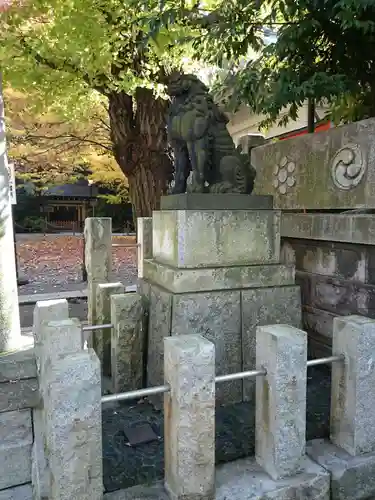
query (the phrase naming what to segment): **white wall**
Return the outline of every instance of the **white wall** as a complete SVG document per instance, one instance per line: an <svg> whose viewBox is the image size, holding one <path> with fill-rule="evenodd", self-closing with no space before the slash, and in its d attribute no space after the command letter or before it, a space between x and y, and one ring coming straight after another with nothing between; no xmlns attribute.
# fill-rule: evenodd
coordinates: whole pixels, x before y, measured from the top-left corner
<svg viewBox="0 0 375 500"><path fill-rule="evenodd" d="M248 107L244 106L241 107L238 112L231 116L230 122L228 124L228 129L236 145L238 145L240 137L247 135L261 135L267 139L273 137L289 132L303 128L307 126L308 118L308 112L307 103L299 110L299 116L297 121L289 121L286 127L278 127L276 124L266 131L259 131L259 125L265 117L261 115L255 115L251 113ZM316 111L321 119L324 117L326 109L317 106Z"/></svg>

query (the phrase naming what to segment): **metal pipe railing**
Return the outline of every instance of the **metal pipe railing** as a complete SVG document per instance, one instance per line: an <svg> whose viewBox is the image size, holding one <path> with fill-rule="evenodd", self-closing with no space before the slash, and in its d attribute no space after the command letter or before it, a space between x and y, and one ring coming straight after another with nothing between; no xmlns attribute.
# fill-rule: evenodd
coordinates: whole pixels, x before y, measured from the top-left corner
<svg viewBox="0 0 375 500"><path fill-rule="evenodd" d="M166 385L159 386L122 393L104 396L101 399L102 404L110 402L124 401L134 399L136 399L148 396L156 395L165 393L170 391L170 387L167 383Z"/></svg>
<svg viewBox="0 0 375 500"><path fill-rule="evenodd" d="M112 242L112 247L124 247L135 248L140 247L140 244L138 243L133 244L129 243L130 244L124 243L125 244L117 243L119 244L113 243Z"/></svg>
<svg viewBox="0 0 375 500"><path fill-rule="evenodd" d="M336 355L338 356L333 356L322 358L307 361L307 367L318 366L318 365L329 364L336 362L339 362L344 361L345 358L344 355Z"/></svg>
<svg viewBox="0 0 375 500"><path fill-rule="evenodd" d="M86 332L99 330L104 329L109 329L114 327L114 325L112 324L103 324L99 325L91 325L83 327L82 326L82 331Z"/></svg>
<svg viewBox="0 0 375 500"><path fill-rule="evenodd" d="M256 370L240 372L235 373L226 375L216 376L215 379L215 383L219 383L237 380L240 379L255 377L260 376L264 376L267 374L266 370Z"/></svg>
<svg viewBox="0 0 375 500"><path fill-rule="evenodd" d="M166 384L164 385L127 392L104 396L101 399L102 404L106 403L130 400L155 395L162 394L170 391L170 386ZM254 370L234 373L215 377L215 383L220 383L242 379L268 375L266 369L260 369L258 370ZM337 362L341 362L345 359L344 355L339 355L337 356L333 356L307 361L307 367L315 366ZM111 327L114 325L95 325L95 329L102 327Z"/></svg>

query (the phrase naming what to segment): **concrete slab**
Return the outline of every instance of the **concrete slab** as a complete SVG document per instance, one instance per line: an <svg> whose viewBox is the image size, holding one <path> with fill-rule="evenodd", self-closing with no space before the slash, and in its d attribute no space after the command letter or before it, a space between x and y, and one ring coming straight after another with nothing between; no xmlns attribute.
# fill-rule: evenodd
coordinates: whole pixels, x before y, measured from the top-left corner
<svg viewBox="0 0 375 500"><path fill-rule="evenodd" d="M375 498L375 452L365 454L353 457L343 449L338 447L326 440L319 439L308 442L306 450L309 456L331 474L331 500L367 500Z"/></svg>

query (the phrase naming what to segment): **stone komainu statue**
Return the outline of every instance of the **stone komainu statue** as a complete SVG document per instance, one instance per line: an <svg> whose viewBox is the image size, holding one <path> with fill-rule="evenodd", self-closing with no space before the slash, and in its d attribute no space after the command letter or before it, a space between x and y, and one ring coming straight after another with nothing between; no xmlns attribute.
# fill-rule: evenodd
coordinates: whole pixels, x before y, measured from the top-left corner
<svg viewBox="0 0 375 500"><path fill-rule="evenodd" d="M173 74L170 78L168 85L168 91L172 101L169 109L168 122L168 136L174 152L175 162L175 182L172 190L173 194L185 193L187 189L191 192L230 193L250 194L253 189L256 171L251 165L249 154L242 153L241 147L236 148L226 126L228 119L218 108L209 94L206 86L194 75ZM191 175L191 186L187 186L189 175Z"/></svg>

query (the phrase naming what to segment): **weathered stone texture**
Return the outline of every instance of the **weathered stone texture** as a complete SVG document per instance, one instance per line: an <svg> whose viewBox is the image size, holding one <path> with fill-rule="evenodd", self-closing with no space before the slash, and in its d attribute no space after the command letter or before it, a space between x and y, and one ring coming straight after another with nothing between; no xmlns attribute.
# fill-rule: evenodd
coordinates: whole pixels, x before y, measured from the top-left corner
<svg viewBox="0 0 375 500"><path fill-rule="evenodd" d="M312 342L321 343L321 355L328 355L331 351L333 326L333 317L357 314L375 318L375 253L373 245L333 242L289 238L282 240L281 260L285 263L296 265L296 282L301 288L301 297L303 317L303 326L309 333ZM354 216L347 215L348 220Z"/></svg>
<svg viewBox="0 0 375 500"><path fill-rule="evenodd" d="M0 462L0 489L11 488L31 481L31 449L33 440L31 414L31 410L24 410L22 411L13 411L0 414L0 441L1 445Z"/></svg>
<svg viewBox="0 0 375 500"><path fill-rule="evenodd" d="M167 265L161 264L154 260L146 260L144 263L144 277L151 282L160 286L173 293L182 293L237 289L265 287L287 285L291 285L295 283L295 278L294 267L290 265L267 264L252 266L239 266L192 269L178 269Z"/></svg>
<svg viewBox="0 0 375 500"><path fill-rule="evenodd" d="M81 351L82 347L81 329L81 325L78 319L74 318L58 321L51 321L47 324L42 325L40 329L40 336L42 343L42 347L40 351L40 359L39 382L41 396L44 397L45 389L48 383L50 369L61 357Z"/></svg>
<svg viewBox="0 0 375 500"><path fill-rule="evenodd" d="M280 287L264 288L249 290L245 290L241 292L242 328L242 366L244 370L251 370L255 368L256 362L256 327L273 324L287 324L299 328L301 327L301 314L300 291L299 287L295 286ZM245 379L243 382L243 394L245 400L254 400L255 388L255 381L251 379Z"/></svg>
<svg viewBox="0 0 375 500"><path fill-rule="evenodd" d="M349 316L341 318L335 318L334 322L333 343L332 351L334 355L344 354L346 360L341 363L333 363L332 368L331 424L331 441L335 444L354 456L375 451L375 414L373 410L375 399L375 365L373 357L375 350L375 320L359 316Z"/></svg>
<svg viewBox="0 0 375 500"><path fill-rule="evenodd" d="M68 356L55 363L51 369L46 400L46 444L48 451L48 458L51 493L51 500L70 500L76 498L82 500L101 500L103 492L102 475L101 402L100 363L94 352L91 350Z"/></svg>
<svg viewBox="0 0 375 500"><path fill-rule="evenodd" d="M152 236L153 232L152 221L152 217L138 217L137 220L137 243L139 244L138 251L138 278L142 279L144 276L143 265L145 259L152 259Z"/></svg>
<svg viewBox="0 0 375 500"><path fill-rule="evenodd" d="M280 141L255 148L251 152L252 163L257 171L257 179L255 185L255 194L270 194L274 196L274 207L284 209L313 209L317 210L362 207L375 208L374 174L375 148L373 139L375 132L375 119L368 119L333 129L316 135L308 134L289 141ZM354 175L345 175L348 167L355 171Z"/></svg>
<svg viewBox="0 0 375 500"><path fill-rule="evenodd" d="M242 210L232 211L226 210L196 211L162 211L154 212L153 219L153 257L156 261L179 268L196 268L222 266L231 266L268 263L278 263L280 254L280 212L271 210Z"/></svg>
<svg viewBox="0 0 375 500"><path fill-rule="evenodd" d="M309 456L331 474L331 500L372 500L375 496L375 453L370 453L354 457L350 455L344 450L338 447L326 440L319 439L307 443L306 451Z"/></svg>
<svg viewBox="0 0 375 500"><path fill-rule="evenodd" d="M271 325L257 328L256 339L256 363L257 369L264 368L267 372L266 376L256 378L256 414L255 455L257 461L274 480L291 476L300 472L305 454L306 405L307 361L307 333L287 325Z"/></svg>
<svg viewBox="0 0 375 500"><path fill-rule="evenodd" d="M57 299L59 300L38 301L35 306L33 316L33 325L34 347L37 365L38 369L40 369L40 358L43 347L43 340L41 337L43 326L47 324L51 321L57 321L64 320L69 318L69 307L66 299Z"/></svg>
<svg viewBox="0 0 375 500"><path fill-rule="evenodd" d="M164 337L171 336L172 295L153 284L150 288L150 304L149 327L148 359L147 364L148 369L147 378L147 386L155 386L163 384L164 376L163 365L164 367ZM155 400L159 399L160 406L160 398L157 398Z"/></svg>
<svg viewBox="0 0 375 500"><path fill-rule="evenodd" d="M143 383L143 361L145 334L144 326L145 324L144 317L145 313L142 296L137 293L128 293L126 294L112 295L111 300L111 316L113 324L111 344L112 348L112 354L111 358L112 366L112 381L114 393L123 392L140 389Z"/></svg>
<svg viewBox="0 0 375 500"><path fill-rule="evenodd" d="M33 409L33 422L34 440L32 450L32 464L31 471L33 495L36 500L41 500L48 499L49 493L49 475L45 453L45 435L44 410L40 408Z"/></svg>
<svg viewBox="0 0 375 500"><path fill-rule="evenodd" d="M32 408L38 405L40 400L38 388L38 383L37 379L33 378L31 379L26 379L9 382L0 383L0 412L7 412L15 410L20 410L26 408Z"/></svg>
<svg viewBox="0 0 375 500"><path fill-rule="evenodd" d="M30 348L13 353L6 354L2 354L0 358L0 383L12 380L16 380L32 378L36 378L37 374L35 354L34 349Z"/></svg>
<svg viewBox="0 0 375 500"><path fill-rule="evenodd" d="M96 321L97 325L104 324L111 324L111 296L114 294L123 294L125 291L125 287L119 282L113 283L98 284L96 291L96 312L97 316ZM107 376L111 376L111 341L112 329L107 328L100 330L92 331L92 344L101 364L102 373Z"/></svg>
<svg viewBox="0 0 375 500"><path fill-rule="evenodd" d="M184 193L182 194L161 196L161 211L172 210L193 210L197 211L218 210L252 210L267 209L269 210L273 208L273 200L272 196L266 195L263 196L225 193L226 194L198 193Z"/></svg>
<svg viewBox="0 0 375 500"><path fill-rule="evenodd" d="M197 335L182 335L164 339L165 355L164 369L166 383L170 384L171 390L165 396L165 485L173 500L214 500L215 464L215 349L213 344L201 336Z"/></svg>
<svg viewBox="0 0 375 500"><path fill-rule="evenodd" d="M103 282L107 281L112 270L112 218L99 218L93 217L85 219L84 238L85 236L85 257L86 267L89 279L94 280L103 280Z"/></svg>
<svg viewBox="0 0 375 500"><path fill-rule="evenodd" d="M85 243L85 262L88 278L88 324L96 324L97 313L96 312L96 289L98 284L109 282L112 269L112 218L86 218L84 231ZM88 346L92 347L92 336L88 336Z"/></svg>
<svg viewBox="0 0 375 500"><path fill-rule="evenodd" d="M228 463L218 466L216 473L216 495L215 500L330 500L330 478L328 473L321 467L312 461L305 457L301 464L301 473L287 478L275 481L257 464L253 458L249 458Z"/></svg>
<svg viewBox="0 0 375 500"><path fill-rule="evenodd" d="M216 374L221 375L241 371L241 300L239 291L223 291L178 295L174 296L171 331L173 335L200 334L215 344ZM226 403L242 401L242 386L241 381L221 383L216 389L217 400L222 403Z"/></svg>
<svg viewBox="0 0 375 500"><path fill-rule="evenodd" d="M0 500L32 500L32 490L30 485L22 485L24 486L19 486L1 491L0 492Z"/></svg>
<svg viewBox="0 0 375 500"><path fill-rule="evenodd" d="M350 213L338 214L321 213L313 214L291 213L283 213L281 219L281 237L286 238L294 238L310 240L341 242L363 244L371 245L375 244L375 221L373 215L359 214L348 214Z"/></svg>

